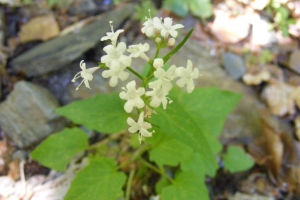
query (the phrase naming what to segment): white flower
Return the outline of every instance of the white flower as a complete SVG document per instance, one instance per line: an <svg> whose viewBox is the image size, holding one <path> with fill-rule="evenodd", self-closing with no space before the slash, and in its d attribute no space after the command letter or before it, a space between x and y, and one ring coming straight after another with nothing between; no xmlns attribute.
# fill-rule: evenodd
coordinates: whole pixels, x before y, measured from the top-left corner
<svg viewBox="0 0 300 200"><path fill-rule="evenodd" d="M175 72L177 72L176 73L180 79L176 82L179 87L184 87L186 84L187 88L187 92L190 93L194 90L194 84L193 79L195 79L199 77L199 71L196 67L193 71L192 67L192 63L189 59L187 62L187 68L182 67L178 67Z"/></svg>
<svg viewBox="0 0 300 200"><path fill-rule="evenodd" d="M176 30L177 29L185 27L181 24L176 24L172 26L172 18L168 17L166 18L164 18L164 20L163 27L161 31L161 35L164 37L166 37L170 34L173 38L177 37L178 33Z"/></svg>
<svg viewBox="0 0 300 200"><path fill-rule="evenodd" d="M142 44L141 43L137 45L132 45L126 50L131 53L130 56L130 57L134 57L135 58L140 57L147 61L148 63L149 59L147 55L146 57L145 51L146 53L149 49L150 48L148 43Z"/></svg>
<svg viewBox="0 0 300 200"><path fill-rule="evenodd" d="M144 112L141 112L139 116L139 118L137 122L136 122L131 118L129 117L127 120L128 125L130 126L128 130L131 133L136 133L138 130L139 134L139 140L141 144L142 137L151 137L152 135L155 131L150 132L146 129L148 129L152 128L152 125L150 123L146 122L144 122Z"/></svg>
<svg viewBox="0 0 300 200"><path fill-rule="evenodd" d="M142 25L144 26L141 30L141 32L145 34L149 37L154 36L156 32L161 30L162 28L162 24L161 19L157 18L159 17L155 17L152 19L153 18L148 18L146 22Z"/></svg>
<svg viewBox="0 0 300 200"><path fill-rule="evenodd" d="M163 67L164 63L163 59L161 58L156 58L155 60L154 58L153 65L155 68L159 68Z"/></svg>
<svg viewBox="0 0 300 200"><path fill-rule="evenodd" d="M86 63L85 65L84 61L83 59L80 63L80 67L82 71L77 73L72 80L72 82L75 82L76 79L82 77L83 79L76 89L77 91L79 87L84 81L85 86L90 89L89 82L87 81L92 81L93 77L92 73L93 74L98 68L99 70L99 67L94 67L87 69L86 68Z"/></svg>
<svg viewBox="0 0 300 200"><path fill-rule="evenodd" d="M166 71L162 68L158 68L154 73L154 75L158 80L156 81L159 88L160 86L164 89L163 90L167 91L167 92L171 90L173 86L171 82L175 77L176 79L176 72L175 74L176 67L177 66L173 65Z"/></svg>
<svg viewBox="0 0 300 200"><path fill-rule="evenodd" d="M117 39L120 33L124 31L123 29L120 29L115 32L114 32L112 24L112 21L108 22L110 23L111 29L112 32L107 32L107 34L106 32L107 36L103 36L101 39L101 41L110 40L112 41L112 45L115 46L116 46Z"/></svg>
<svg viewBox="0 0 300 200"><path fill-rule="evenodd" d="M119 95L121 99L127 100L127 101L124 106L125 111L128 113L129 113L132 111L133 107L142 108L146 105L145 104L141 97L145 92L145 90L144 88L140 88L136 89L136 82L134 81L130 81L126 86L126 88L123 87L122 89L126 91L124 93L124 91L119 94L121 95Z"/></svg>
<svg viewBox="0 0 300 200"><path fill-rule="evenodd" d="M124 71L126 67L125 67L119 66L121 67L112 67L109 69L102 72L102 76L105 78L107 78L111 77L109 83L109 84L111 87L115 87L117 84L119 79L123 81L124 81L128 78L129 74L129 73Z"/></svg>
<svg viewBox="0 0 300 200"><path fill-rule="evenodd" d="M163 109L166 109L167 103L172 103L172 99L171 101L168 97L165 97L168 95L168 91L167 91L160 87L160 83L158 81L154 81L150 83L149 82L149 87L153 89L152 91L148 91L146 92L146 96L151 96L150 106L151 105L153 107L159 107L161 103L163 105Z"/></svg>
<svg viewBox="0 0 300 200"><path fill-rule="evenodd" d="M117 68L122 66L120 65L129 66L130 66L132 61L130 57L128 56L123 55L126 49L126 44L123 42L121 42L115 47L112 45L105 46L103 50L108 54L101 57L101 63L105 63L107 67L112 68L110 67Z"/></svg>

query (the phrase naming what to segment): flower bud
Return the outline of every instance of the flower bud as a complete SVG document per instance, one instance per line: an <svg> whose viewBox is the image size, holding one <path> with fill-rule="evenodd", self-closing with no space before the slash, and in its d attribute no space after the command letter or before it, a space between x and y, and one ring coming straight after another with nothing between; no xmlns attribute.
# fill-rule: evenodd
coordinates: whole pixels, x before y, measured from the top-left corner
<svg viewBox="0 0 300 200"><path fill-rule="evenodd" d="M160 37L156 37L155 40L155 41L158 45L161 41L161 38Z"/></svg>
<svg viewBox="0 0 300 200"><path fill-rule="evenodd" d="M169 38L168 41L168 46L173 46L175 43L175 39L173 38Z"/></svg>
<svg viewBox="0 0 300 200"><path fill-rule="evenodd" d="M153 66L156 68L161 68L164 64L164 62L162 58L156 58L155 60L154 58Z"/></svg>

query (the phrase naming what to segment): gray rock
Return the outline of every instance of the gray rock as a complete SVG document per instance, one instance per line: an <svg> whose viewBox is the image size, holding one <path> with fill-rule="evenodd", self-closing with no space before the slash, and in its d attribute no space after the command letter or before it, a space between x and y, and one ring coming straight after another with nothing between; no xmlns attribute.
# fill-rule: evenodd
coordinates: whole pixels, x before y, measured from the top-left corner
<svg viewBox="0 0 300 200"><path fill-rule="evenodd" d="M92 14L96 12L97 10L97 6L93 0L75 0L69 8L69 13L72 15L79 15Z"/></svg>
<svg viewBox="0 0 300 200"><path fill-rule="evenodd" d="M223 63L224 66L226 70L229 74L234 80L240 79L246 72L247 71L246 68L244 61L242 57L233 53L227 52L225 53L224 53L222 57Z"/></svg>
<svg viewBox="0 0 300 200"><path fill-rule="evenodd" d="M18 147L22 148L30 146L30 145L43 139L50 134L57 131L61 130L65 125L65 121L60 118L55 112L55 110L59 105L57 101L51 93L46 89L36 85L23 81L19 81L21 82L16 83L13 90L8 97L4 102L0 104L0 125L5 134L15 142Z"/></svg>
<svg viewBox="0 0 300 200"><path fill-rule="evenodd" d="M93 47L100 41L100 37L106 35L106 32L110 31L109 21L114 21L114 27L118 27L122 23L124 19L130 16L133 12L134 6L130 4L121 6L121 7L115 10L104 15L99 19L82 28L79 32L62 36L41 44L37 46L31 50L26 52L13 60L12 63L13 68L16 70L24 71L27 76L38 76L61 68L65 66L69 63L79 58L84 52Z"/></svg>
<svg viewBox="0 0 300 200"><path fill-rule="evenodd" d="M78 79L78 81L74 82L71 81L76 73L80 72L80 68L79 66L80 60L77 60L62 69L49 74L45 76L33 78L33 82L38 84L43 83L43 85L51 91L59 101L62 104L66 104L70 103L75 100L79 100L88 98L92 97L96 94L107 93L113 92L120 91L122 86L120 83L115 87L109 87L109 79L104 79L101 74L102 70L98 70L92 75L94 75L93 79L90 83L91 89L87 88L82 84L77 91L76 88L78 86L82 79ZM97 66L97 63L90 62L86 62L87 69L88 68Z"/></svg>
<svg viewBox="0 0 300 200"><path fill-rule="evenodd" d="M289 67L299 73L300 73L300 50L295 50L297 51L293 51L290 57L289 62Z"/></svg>

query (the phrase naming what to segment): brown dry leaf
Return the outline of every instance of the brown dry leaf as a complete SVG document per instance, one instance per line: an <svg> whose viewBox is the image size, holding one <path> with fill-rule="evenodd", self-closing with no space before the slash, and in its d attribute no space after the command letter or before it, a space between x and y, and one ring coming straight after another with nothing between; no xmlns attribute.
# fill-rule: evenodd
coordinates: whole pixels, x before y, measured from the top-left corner
<svg viewBox="0 0 300 200"><path fill-rule="evenodd" d="M297 116L294 121L295 126L296 134L297 139L300 140L300 116Z"/></svg>
<svg viewBox="0 0 300 200"><path fill-rule="evenodd" d="M271 159L267 160L266 164L270 170L270 174L273 179L277 180L276 183L278 180L278 174L280 170L282 163L282 159L284 150L282 141L281 140L280 133L278 133L270 127L267 124L263 123L264 134L265 134L267 141L267 151L268 153L271 157Z"/></svg>
<svg viewBox="0 0 300 200"><path fill-rule="evenodd" d="M263 10L270 2L270 0L253 0L250 2L252 7L253 8L257 10Z"/></svg>
<svg viewBox="0 0 300 200"><path fill-rule="evenodd" d="M5 174L8 168L8 166L7 166L11 159L11 155L13 151L13 149L9 144L7 141L3 140L4 141L0 141L0 174Z"/></svg>
<svg viewBox="0 0 300 200"><path fill-rule="evenodd" d="M227 14L223 12L220 11L216 13L216 17L213 23L210 28L213 35L219 40L225 43L236 43L240 41L245 38L248 34L250 26L250 24L246 21L248 21L246 16L240 15L236 17L231 17Z"/></svg>
<svg viewBox="0 0 300 200"><path fill-rule="evenodd" d="M288 183L288 187L289 191L296 190L299 195L300 193L300 143L292 138L289 134L282 134L281 136L284 146L284 153L282 169L281 168L280 175L281 179L285 182Z"/></svg>
<svg viewBox="0 0 300 200"><path fill-rule="evenodd" d="M60 32L58 24L54 16L55 15L50 14L50 15L39 16L32 19L26 24L22 26L20 31L19 34L20 42L23 43L30 41L37 40L41 40L45 41L57 36Z"/></svg>
<svg viewBox="0 0 300 200"><path fill-rule="evenodd" d="M9 177L16 181L20 179L20 163L19 159L15 159L11 162L10 162L9 166L9 170L8 175Z"/></svg>
<svg viewBox="0 0 300 200"><path fill-rule="evenodd" d="M295 50L297 51L293 51L290 57L289 62L289 68L290 68L298 72L299 74L300 72L300 50Z"/></svg>
<svg viewBox="0 0 300 200"><path fill-rule="evenodd" d="M258 85L263 82L266 81L268 81L271 77L270 73L266 70L262 70L259 72L255 73L247 72L247 73L243 75L243 81L248 85Z"/></svg>
<svg viewBox="0 0 300 200"><path fill-rule="evenodd" d="M296 87L292 92L292 96L298 108L300 108L300 86Z"/></svg>
<svg viewBox="0 0 300 200"><path fill-rule="evenodd" d="M264 88L262 95L262 97L266 100L269 107L273 115L280 116L291 115L295 114L295 105L292 94L294 87L291 86L283 82L279 81L271 81L269 85Z"/></svg>

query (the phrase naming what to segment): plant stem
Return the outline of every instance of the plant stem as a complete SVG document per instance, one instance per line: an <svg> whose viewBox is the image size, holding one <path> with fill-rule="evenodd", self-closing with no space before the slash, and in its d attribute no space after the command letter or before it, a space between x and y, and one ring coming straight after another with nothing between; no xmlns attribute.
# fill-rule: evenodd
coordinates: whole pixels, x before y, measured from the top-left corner
<svg viewBox="0 0 300 200"><path fill-rule="evenodd" d="M135 170L133 169L131 169L128 179L126 186L125 199L126 200L130 200L130 193L132 182L135 172Z"/></svg>
<svg viewBox="0 0 300 200"><path fill-rule="evenodd" d="M141 157L142 154L150 148L150 145L144 145L142 146L135 151L130 160L117 167L117 171L118 170L128 165L137 159L137 158Z"/></svg>
<svg viewBox="0 0 300 200"><path fill-rule="evenodd" d="M165 174L164 170L163 169L159 169L159 168L153 165L142 158L140 158L139 161L147 167L151 169L157 173L161 175L167 179L167 180L173 184L174 184L174 180Z"/></svg>
<svg viewBox="0 0 300 200"><path fill-rule="evenodd" d="M128 70L139 78L143 81L144 81L144 77L143 77L138 73L136 71L129 67L126 67L127 71Z"/></svg>
<svg viewBox="0 0 300 200"><path fill-rule="evenodd" d="M185 43L191 35L193 31L193 29L191 29L181 42L170 52L163 58L165 64L180 48L185 44Z"/></svg>

